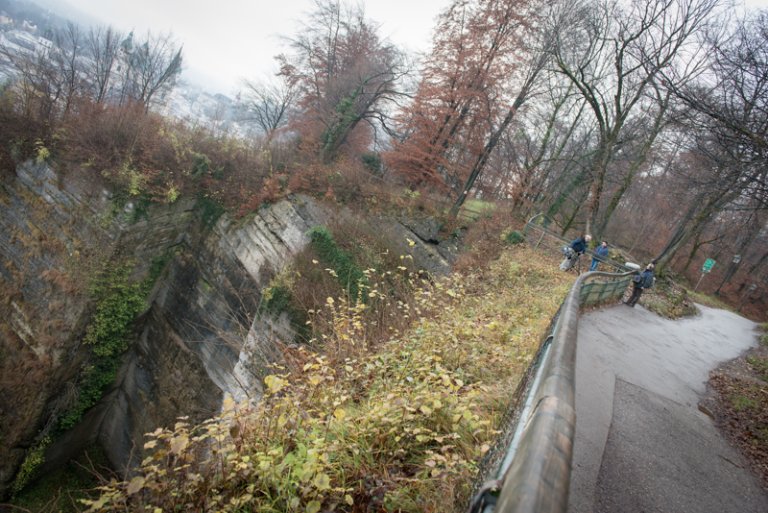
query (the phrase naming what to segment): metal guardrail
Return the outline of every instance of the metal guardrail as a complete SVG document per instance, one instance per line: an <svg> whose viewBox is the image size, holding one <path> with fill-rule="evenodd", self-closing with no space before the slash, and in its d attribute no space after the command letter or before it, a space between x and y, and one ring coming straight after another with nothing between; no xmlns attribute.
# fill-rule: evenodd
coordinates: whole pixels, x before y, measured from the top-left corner
<svg viewBox="0 0 768 513"><path fill-rule="evenodd" d="M530 219L524 228L523 232L527 240L535 247L543 247L547 249L555 251L560 254L562 247L570 244L571 240L555 232L550 229L555 223L543 214L537 214ZM629 272L635 270L609 258L598 257L601 262L601 266L610 268L618 272ZM591 257L595 256L594 251L588 249L585 254Z"/></svg>
<svg viewBox="0 0 768 513"><path fill-rule="evenodd" d="M575 360L578 322L581 308L619 300L629 286L634 270L622 273L588 272L579 276L565 299L550 335L542 344L529 369L530 377L517 392L518 410L514 433L493 479L475 497L470 507L471 512L496 513L564 513L567 509L576 415L575 408ZM547 235L533 229L525 234L530 244L541 245L536 237Z"/></svg>

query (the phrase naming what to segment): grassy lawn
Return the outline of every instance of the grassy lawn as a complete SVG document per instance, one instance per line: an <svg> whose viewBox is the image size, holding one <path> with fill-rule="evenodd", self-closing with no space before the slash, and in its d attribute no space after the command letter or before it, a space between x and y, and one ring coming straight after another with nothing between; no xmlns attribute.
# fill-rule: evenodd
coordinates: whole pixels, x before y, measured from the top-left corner
<svg viewBox="0 0 768 513"><path fill-rule="evenodd" d="M493 203L476 199L469 199L463 204L459 213L459 217L466 220L473 221L484 215L493 213L497 206Z"/></svg>

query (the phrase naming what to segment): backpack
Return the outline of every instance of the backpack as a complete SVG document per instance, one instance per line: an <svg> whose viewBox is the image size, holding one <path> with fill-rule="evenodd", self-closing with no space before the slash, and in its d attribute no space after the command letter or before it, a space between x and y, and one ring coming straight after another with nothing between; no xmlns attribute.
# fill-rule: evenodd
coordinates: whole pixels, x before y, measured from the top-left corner
<svg viewBox="0 0 768 513"><path fill-rule="evenodd" d="M640 286L641 282L643 281L643 277L639 274L635 274L637 275L633 276L632 281L635 285Z"/></svg>
<svg viewBox="0 0 768 513"><path fill-rule="evenodd" d="M642 283L643 288L648 289L652 288L654 283L654 277L653 275L649 273L645 278L643 284Z"/></svg>

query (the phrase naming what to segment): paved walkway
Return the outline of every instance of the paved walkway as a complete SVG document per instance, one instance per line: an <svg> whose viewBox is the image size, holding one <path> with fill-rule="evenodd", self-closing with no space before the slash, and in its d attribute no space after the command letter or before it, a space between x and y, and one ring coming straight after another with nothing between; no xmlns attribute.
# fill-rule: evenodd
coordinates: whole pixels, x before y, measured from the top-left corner
<svg viewBox="0 0 768 513"><path fill-rule="evenodd" d="M701 306L702 314L694 318L675 321L665 320L639 306L635 308L619 305L583 315L579 324L576 378L576 406L577 416L573 466L568 513L768 513L768 494L746 467L742 457L721 437L710 419L697 409L699 397L704 393L709 371L723 361L730 360L757 343L756 324L735 314Z"/></svg>

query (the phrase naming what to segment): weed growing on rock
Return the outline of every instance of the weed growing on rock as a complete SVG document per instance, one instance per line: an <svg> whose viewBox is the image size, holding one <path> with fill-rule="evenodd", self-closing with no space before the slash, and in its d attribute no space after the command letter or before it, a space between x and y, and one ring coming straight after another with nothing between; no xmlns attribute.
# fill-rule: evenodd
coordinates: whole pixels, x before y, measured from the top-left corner
<svg viewBox="0 0 768 513"><path fill-rule="evenodd" d="M34 476L38 473L38 469L43 463L45 450L51 441L51 437L45 437L32 448L28 451L12 485L12 493L16 494L21 491Z"/></svg>

